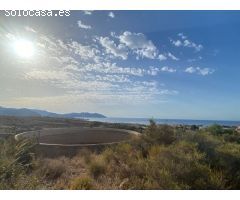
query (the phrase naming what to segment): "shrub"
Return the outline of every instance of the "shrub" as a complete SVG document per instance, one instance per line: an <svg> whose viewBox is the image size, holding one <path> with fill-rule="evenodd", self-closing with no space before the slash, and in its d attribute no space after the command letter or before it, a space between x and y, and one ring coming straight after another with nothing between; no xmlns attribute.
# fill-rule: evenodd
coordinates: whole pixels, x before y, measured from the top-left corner
<svg viewBox="0 0 240 200"><path fill-rule="evenodd" d="M31 172L33 166L34 160L33 154L32 152L32 148L35 144L28 140L15 141L14 137L11 137L6 140L1 141L0 144L0 189L29 189L27 188L33 189L36 187L38 183L36 177L27 175Z"/></svg>
<svg viewBox="0 0 240 200"><path fill-rule="evenodd" d="M169 180L173 179L167 187L169 189L173 189L177 187L183 189L218 189L222 187L222 181L220 176L218 177L214 174L212 172L208 165L204 164L204 154L198 152L196 144L183 141L172 145L168 147L164 146L153 146L149 151L149 157L152 162L151 166L157 165L154 167L156 171L150 170L158 175L160 180L162 175L158 173L162 170L167 170L166 173L169 174ZM165 187L164 184L160 186Z"/></svg>
<svg viewBox="0 0 240 200"><path fill-rule="evenodd" d="M89 171L91 175L93 175L94 178L98 178L100 175L104 174L106 170L106 166L104 162L103 161L99 159L96 159L92 161L89 165Z"/></svg>
<svg viewBox="0 0 240 200"><path fill-rule="evenodd" d="M73 180L70 186L70 189L73 190L89 190L94 189L93 182L93 180L91 178L87 177L83 177L81 178L77 178Z"/></svg>
<svg viewBox="0 0 240 200"><path fill-rule="evenodd" d="M109 146L102 151L91 151L87 149L81 150L77 156L70 158L61 157L54 159L44 159L40 158L36 161L32 153L32 143L28 141L24 141L16 142L12 137L4 141L0 141L0 189L41 189L45 188L58 189L163 189L240 189L240 146L238 143L239 135L232 133L221 132L218 126L213 128L200 130L188 130L180 129L165 125L157 125L152 120L149 125L142 135L135 137L129 142Z"/></svg>
<svg viewBox="0 0 240 200"><path fill-rule="evenodd" d="M189 141L196 143L197 145L198 150L206 155L207 162L214 166L215 163L217 158L216 151L215 151L218 146L223 143L223 140L220 138L212 135L205 132L199 132L191 135L190 137L186 138Z"/></svg>
<svg viewBox="0 0 240 200"><path fill-rule="evenodd" d="M224 140L227 142L235 143L240 144L240 135L234 134L228 135L230 134L226 134L225 136L224 134Z"/></svg>
<svg viewBox="0 0 240 200"><path fill-rule="evenodd" d="M90 163L91 159L92 152L88 149L86 148L84 148L79 151L78 156L80 156L84 158L84 160L87 164Z"/></svg>
<svg viewBox="0 0 240 200"><path fill-rule="evenodd" d="M199 127L196 125L191 125L190 129L193 131L199 130Z"/></svg>
<svg viewBox="0 0 240 200"><path fill-rule="evenodd" d="M166 125L161 125L157 126L155 123L151 123L149 127L148 127L144 133L144 138L147 143L154 144L163 144L168 145L172 143L176 140L176 136L174 130L174 128L170 126Z"/></svg>
<svg viewBox="0 0 240 200"><path fill-rule="evenodd" d="M17 143L15 149L15 162L19 162L18 163L25 166L26 167L32 167L32 162L34 158L33 148L35 145L34 141L26 139Z"/></svg>
<svg viewBox="0 0 240 200"><path fill-rule="evenodd" d="M39 167L39 175L43 177L44 178L49 181L53 181L61 177L61 176L66 170L66 166L64 164L63 159L59 159L61 158L57 159L45 159L41 161L40 160Z"/></svg>
<svg viewBox="0 0 240 200"><path fill-rule="evenodd" d="M208 127L207 128L207 132L208 130L211 134L220 135L224 133L224 131L222 127L222 126L215 124L212 125Z"/></svg>
<svg viewBox="0 0 240 200"><path fill-rule="evenodd" d="M238 133L232 128L228 128L223 130L223 134L229 135L233 135Z"/></svg>
<svg viewBox="0 0 240 200"><path fill-rule="evenodd" d="M219 167L225 171L226 173L226 179L227 183L226 183L228 188L233 189L239 189L240 187L240 145L238 144L230 143L226 143L224 144L223 144L216 149L218 160L215 165L218 167Z"/></svg>

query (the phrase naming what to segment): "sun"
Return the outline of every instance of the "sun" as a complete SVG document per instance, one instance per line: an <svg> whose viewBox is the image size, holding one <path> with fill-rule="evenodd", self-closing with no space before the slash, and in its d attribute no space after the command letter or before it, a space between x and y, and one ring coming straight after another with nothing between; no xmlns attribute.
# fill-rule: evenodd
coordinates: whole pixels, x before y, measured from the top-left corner
<svg viewBox="0 0 240 200"><path fill-rule="evenodd" d="M15 41L13 45L15 53L20 57L25 58L31 58L34 54L34 46L32 42L28 40L24 39L19 39Z"/></svg>

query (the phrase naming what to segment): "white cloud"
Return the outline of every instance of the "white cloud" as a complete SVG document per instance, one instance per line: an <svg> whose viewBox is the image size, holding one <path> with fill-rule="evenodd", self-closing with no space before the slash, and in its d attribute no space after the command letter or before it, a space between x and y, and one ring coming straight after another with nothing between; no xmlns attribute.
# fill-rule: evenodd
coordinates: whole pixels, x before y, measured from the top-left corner
<svg viewBox="0 0 240 200"><path fill-rule="evenodd" d="M54 51L56 50L57 46L57 40L56 42L55 38L48 37L44 35L40 37L41 42L38 43L42 44L45 48L46 45L48 49L54 49Z"/></svg>
<svg viewBox="0 0 240 200"><path fill-rule="evenodd" d="M180 59L178 58L171 53L169 51L167 55L169 56L167 57L171 57L170 58L177 61L178 60Z"/></svg>
<svg viewBox="0 0 240 200"><path fill-rule="evenodd" d="M70 49L71 50L76 54L82 58L80 59L82 59L86 61L88 60L88 61L92 60L91 61L98 58L98 54L100 53L98 49L90 46L84 45L81 44L81 43L74 41L72 41L72 42L68 44L68 46Z"/></svg>
<svg viewBox="0 0 240 200"><path fill-rule="evenodd" d="M81 28L86 29L90 29L93 28L89 25L84 24L80 19L77 23L78 23L78 27Z"/></svg>
<svg viewBox="0 0 240 200"><path fill-rule="evenodd" d="M90 11L86 10L87 11L83 11L85 15L92 15L92 12L94 11Z"/></svg>
<svg viewBox="0 0 240 200"><path fill-rule="evenodd" d="M118 37L115 32L111 31L110 34L111 36L118 39Z"/></svg>
<svg viewBox="0 0 240 200"><path fill-rule="evenodd" d="M156 100L156 95L161 96L177 94L175 90L168 89L161 85L152 81L150 76L155 76L162 70L158 67L128 66L124 66L124 61L121 65L117 63L113 63L112 58L109 54L115 57L119 57L123 59L127 59L129 53L136 54L140 57L146 57L160 59L166 59L167 54L162 56L158 55L157 50L151 41L146 39L145 35L134 33L126 32L121 37L114 34L114 38L103 37L93 44L84 44L78 41L61 39L51 36L46 36L39 33L35 33L40 36L38 41L39 45L37 54L41 54L41 57L37 58L35 63L27 67L21 68L22 72L18 76L24 84L21 86L32 85L30 90L25 89L27 95L22 96L16 100L19 104L24 105L48 105L57 101L67 105L72 101L80 101L88 103L92 102L96 103L110 101L115 103L122 102L128 103L131 102L148 102ZM42 93L36 97L36 91L41 91ZM15 35L8 35L10 40ZM146 81L144 76L148 76L148 81ZM99 43L104 47L102 48Z"/></svg>
<svg viewBox="0 0 240 200"><path fill-rule="evenodd" d="M25 73L25 75L24 79L27 80L37 80L44 81L46 84L54 86L61 89L67 89L69 93L70 92L85 91L93 91L97 90L99 91L103 90L110 89L113 85L104 81L90 80L81 79L81 77L74 73L69 71L67 72L62 69L58 71L54 70L36 70Z"/></svg>
<svg viewBox="0 0 240 200"><path fill-rule="evenodd" d="M126 75L142 77L146 75L156 76L155 75L160 71L159 68L151 66L149 67L127 67L119 66L115 63L107 62L100 62L102 63L88 64L84 66L84 67L79 70L82 72L89 72L100 73L105 76L107 74L115 74Z"/></svg>
<svg viewBox="0 0 240 200"><path fill-rule="evenodd" d="M128 51L126 46L122 44L116 45L113 40L111 40L107 37L100 37L99 40L100 44L106 49L107 53L110 53L117 57L121 57L122 59L126 60L128 56Z"/></svg>
<svg viewBox="0 0 240 200"><path fill-rule="evenodd" d="M42 70L35 70L33 71L27 72L25 75L25 79L29 79L44 80L61 80L59 81L67 80L69 78L69 74L67 72L61 71L56 71L44 70L46 71Z"/></svg>
<svg viewBox="0 0 240 200"><path fill-rule="evenodd" d="M77 71L81 71L81 69L78 69L80 68L76 65L72 64L67 64L64 68L64 69L70 71L68 70Z"/></svg>
<svg viewBox="0 0 240 200"><path fill-rule="evenodd" d="M124 44L134 51L138 56L137 58L142 57L142 58L144 57L152 59L156 58L158 51L156 47L152 42L152 41L147 39L145 35L141 33L134 33L127 31L126 31L121 35L119 37L120 41L123 45Z"/></svg>
<svg viewBox="0 0 240 200"><path fill-rule="evenodd" d="M159 87L157 82L151 81L134 81L130 79L129 75L139 75L146 74L155 75L155 70L158 68L151 67L147 70L142 70L135 68L122 68L114 66L110 66L109 70L114 74L98 74L94 75L95 73L77 76L73 73L60 70L58 71L42 70L38 70L27 72L25 76L25 80L37 80L42 81L48 85L54 86L58 88L66 89L67 94L62 96L66 96L69 101L74 100L81 100L81 102L88 103L86 102L102 103L106 101L112 101L117 104L117 103L124 102L129 104L129 100L130 101L134 100L134 103L139 103L154 100L154 96L158 95L162 96L169 95L174 95L178 93L174 90L171 90L164 88ZM39 98L29 97L18 98L19 101L24 100L25 104L29 100L30 102L34 102L43 100L44 102L49 104L53 100L57 100L61 103L63 99L59 96L53 96L51 97L41 97ZM87 77L87 80L81 80L82 77ZM115 74L119 72L121 74ZM121 73L127 73L125 75Z"/></svg>
<svg viewBox="0 0 240 200"><path fill-rule="evenodd" d="M183 43L184 46L190 47L191 46L191 42L188 40L184 40Z"/></svg>
<svg viewBox="0 0 240 200"><path fill-rule="evenodd" d="M115 16L116 15L112 12L109 12L108 16L111 18L114 18Z"/></svg>
<svg viewBox="0 0 240 200"><path fill-rule="evenodd" d="M195 73L196 72L196 68L192 67L189 67L185 69L185 72L190 73Z"/></svg>
<svg viewBox="0 0 240 200"><path fill-rule="evenodd" d="M106 63L102 62L104 63L89 64L85 65L84 71L99 73L106 74L124 74L133 76L137 76L141 77L145 75L156 75L156 74L159 70L158 68L150 67L146 69L147 68L133 67L125 67L119 66L115 63L106 62L108 63Z"/></svg>
<svg viewBox="0 0 240 200"><path fill-rule="evenodd" d="M97 46L93 44L89 45L83 45L82 43L72 40L68 41L68 42L53 38L45 36L40 38L43 40L40 43L41 45L44 44L43 49L44 47L43 51L44 53L48 52L47 58L51 58L54 57L59 59L60 63L69 64L73 64L77 65L77 64L85 62L98 62L102 61L103 56L100 54L102 53L98 48Z"/></svg>
<svg viewBox="0 0 240 200"><path fill-rule="evenodd" d="M183 34L184 33L179 33L178 36L182 38L183 40L187 38L188 37Z"/></svg>
<svg viewBox="0 0 240 200"><path fill-rule="evenodd" d="M163 95L175 95L179 94L179 91L173 90L163 89L165 90L161 90L160 93Z"/></svg>
<svg viewBox="0 0 240 200"><path fill-rule="evenodd" d="M61 40L57 40L59 46L65 50L68 50L68 48L66 44Z"/></svg>
<svg viewBox="0 0 240 200"><path fill-rule="evenodd" d="M165 55L161 54L159 54L158 59L161 61L168 59L167 58Z"/></svg>
<svg viewBox="0 0 240 200"><path fill-rule="evenodd" d="M37 31L32 28L28 26L27 27L26 25L25 30L29 32L37 33Z"/></svg>
<svg viewBox="0 0 240 200"><path fill-rule="evenodd" d="M158 74L159 70L159 68L153 67L151 65L147 71L147 74L152 76L156 76Z"/></svg>
<svg viewBox="0 0 240 200"><path fill-rule="evenodd" d="M70 64L74 64L77 65L78 64L78 60L77 62L73 57L69 56L63 56L59 58L57 58L61 60L59 61L65 64L68 63Z"/></svg>
<svg viewBox="0 0 240 200"><path fill-rule="evenodd" d="M177 41L172 40L173 45L177 46L178 47L182 45L182 42L179 40L175 40Z"/></svg>
<svg viewBox="0 0 240 200"><path fill-rule="evenodd" d="M14 34L8 33L4 36L9 40L15 40L16 38L16 36Z"/></svg>
<svg viewBox="0 0 240 200"><path fill-rule="evenodd" d="M147 103L156 101L156 95L162 97L173 95L177 95L179 91L164 88L160 88L156 82L150 81L145 81L143 82L136 82L132 84L126 84L124 88L116 88L115 93L107 91L101 91L97 90L98 87L97 82L91 86L95 87L97 89L94 91L82 91L69 93L60 95L50 96L41 96L37 97L29 96L17 98L10 98L6 101L0 101L1 104L8 105L9 107L13 105L19 107L26 107L27 104L30 107L36 107L46 109L50 109L54 108L58 110L64 107L69 107L71 111L73 107L77 108L80 101L83 109L87 107L97 106L107 104L109 107L109 104L116 105L127 105Z"/></svg>
<svg viewBox="0 0 240 200"><path fill-rule="evenodd" d="M156 68L151 67L147 68L137 67L127 67L119 66L115 63L112 63L112 59L108 60L105 53L100 48L95 45L91 46L84 45L80 43L75 41L71 41L70 43L66 43L62 41L62 43L55 39L51 39L47 36L44 41L45 41L46 45L51 47L51 51L53 55L49 54L48 57L51 57L53 61L57 62L56 64L52 63L52 68L57 69L53 66L58 66L68 71L76 71L80 73L85 73L84 77L87 77L86 73L92 73L96 74L101 73L102 76L106 76L108 74L122 74L134 76L138 76L151 75L153 76L157 74ZM127 58L127 52L123 51L126 50L121 46L125 44L121 44L117 45L108 38L101 37L103 38L98 38L99 43L101 41L102 45L106 47L110 53L116 56L120 56L123 58Z"/></svg>
<svg viewBox="0 0 240 200"><path fill-rule="evenodd" d="M186 60L189 62L194 62L200 60L202 60L202 56L198 56L197 58L193 58Z"/></svg>
<svg viewBox="0 0 240 200"><path fill-rule="evenodd" d="M194 67L189 67L185 69L185 72L193 74L191 73L194 73L205 76L214 73L215 70L210 68L206 68Z"/></svg>
<svg viewBox="0 0 240 200"><path fill-rule="evenodd" d="M130 80L128 75L118 75L114 74L114 75L109 74L105 75L107 76L97 75L94 77L92 78L98 81L106 81L116 83L129 83L132 81Z"/></svg>
<svg viewBox="0 0 240 200"><path fill-rule="evenodd" d="M214 73L215 70L208 68L201 68L203 69L199 68L198 69L199 73L204 76L207 75Z"/></svg>
<svg viewBox="0 0 240 200"><path fill-rule="evenodd" d="M190 48L194 48L196 52L197 51L201 51L203 49L203 45L201 44L197 44L186 38L188 37L186 36L182 33L180 33L177 35L181 38L180 39L174 40L170 39L170 41L174 46L179 47L181 46Z"/></svg>
<svg viewBox="0 0 240 200"><path fill-rule="evenodd" d="M176 72L176 69L166 66L165 66L161 68L161 71L173 73L174 72Z"/></svg>
<svg viewBox="0 0 240 200"><path fill-rule="evenodd" d="M114 41L107 37L100 37L99 42L100 40L100 44L106 48L107 52L112 54L115 56L120 57L123 59L127 59L127 55L131 53L136 55L136 59L142 58L146 58L153 59L158 58L159 60L163 60L167 59L165 55L162 54L158 55L158 51L157 47L153 44L151 40L148 40L144 34L140 33L132 33L128 31L125 31L124 33L118 36L114 31L110 33L112 37L119 40L119 44L117 45Z"/></svg>
<svg viewBox="0 0 240 200"><path fill-rule="evenodd" d="M183 42L183 46L193 48L197 51L203 50L202 49L203 47L200 43L199 45L194 43L195 42L193 42L189 40L184 40Z"/></svg>

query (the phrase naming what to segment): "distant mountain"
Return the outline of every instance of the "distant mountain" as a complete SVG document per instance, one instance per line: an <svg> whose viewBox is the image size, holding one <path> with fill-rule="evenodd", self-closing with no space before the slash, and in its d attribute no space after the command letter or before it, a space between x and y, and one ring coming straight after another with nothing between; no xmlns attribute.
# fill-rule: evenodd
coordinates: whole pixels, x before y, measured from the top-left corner
<svg viewBox="0 0 240 200"><path fill-rule="evenodd" d="M36 112L32 111L34 110L29 109L21 108L23 109L8 108L0 107L0 115L15 116L42 116Z"/></svg>
<svg viewBox="0 0 240 200"><path fill-rule="evenodd" d="M105 118L107 117L103 115L98 113L90 113L86 112L82 112L80 113L75 113L63 114L64 117L71 118Z"/></svg>
<svg viewBox="0 0 240 200"><path fill-rule="evenodd" d="M31 109L32 111L38 114L43 117L61 117L61 114L57 114L57 113L50 112L43 110Z"/></svg>
<svg viewBox="0 0 240 200"><path fill-rule="evenodd" d="M33 116L51 117L70 118L105 118L107 117L103 115L98 113L87 113L89 112L73 113L61 114L50 112L44 110L30 109L23 108L19 109L13 108L5 108L0 106L0 115L7 116L20 116L25 117L30 116L35 117Z"/></svg>

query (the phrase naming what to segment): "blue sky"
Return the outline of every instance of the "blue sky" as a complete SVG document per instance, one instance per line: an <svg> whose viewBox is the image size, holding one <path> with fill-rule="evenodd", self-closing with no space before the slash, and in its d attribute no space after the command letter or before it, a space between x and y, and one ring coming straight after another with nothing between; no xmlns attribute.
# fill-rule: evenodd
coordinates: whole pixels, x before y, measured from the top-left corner
<svg viewBox="0 0 240 200"><path fill-rule="evenodd" d="M1 12L0 18L1 22L0 33L1 40L0 81L0 105L11 107L23 107L43 109L60 113L85 111L102 113L108 116L121 117L144 117L167 118L202 119L240 120L240 68L239 64L240 54L240 11L71 11L71 15L67 17L4 17ZM15 47L21 40L28 41L33 51L31 56L21 56L21 52L17 52Z"/></svg>

